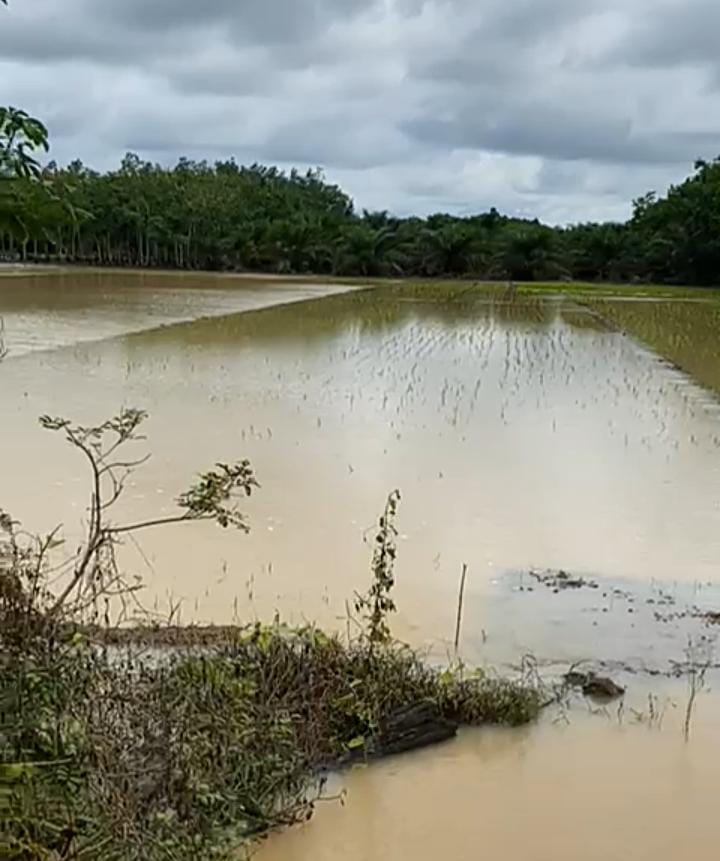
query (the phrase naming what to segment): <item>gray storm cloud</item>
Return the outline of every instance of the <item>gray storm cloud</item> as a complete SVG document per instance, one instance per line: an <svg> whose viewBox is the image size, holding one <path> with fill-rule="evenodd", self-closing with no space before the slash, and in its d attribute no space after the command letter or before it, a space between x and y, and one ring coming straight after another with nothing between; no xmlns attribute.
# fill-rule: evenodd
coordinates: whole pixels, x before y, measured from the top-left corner
<svg viewBox="0 0 720 861"><path fill-rule="evenodd" d="M684 177L695 159L720 153L720 74L714 37L720 24L720 4L704 0L396 0L124 0L14 0L0 11L0 102L20 105L47 119L53 138L52 156L62 162L77 157L100 169L113 167L127 148L167 164L181 155L324 167L330 178L343 184L361 206L418 214L444 209L463 213L493 207L557 222L626 217L633 197Z"/></svg>

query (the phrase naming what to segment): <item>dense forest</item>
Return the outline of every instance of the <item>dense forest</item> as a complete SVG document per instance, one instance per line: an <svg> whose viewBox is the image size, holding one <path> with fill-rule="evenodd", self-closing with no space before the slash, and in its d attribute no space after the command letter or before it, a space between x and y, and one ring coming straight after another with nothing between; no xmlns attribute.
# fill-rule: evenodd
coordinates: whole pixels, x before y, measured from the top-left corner
<svg viewBox="0 0 720 861"><path fill-rule="evenodd" d="M523 280L569 279L710 284L720 283L720 160L696 163L693 175L660 198L652 192L634 203L633 215L627 223L588 223L567 227L550 227L539 222L503 216L494 209L465 218L441 213L424 218L397 218L386 212L356 212L352 201L340 188L326 181L321 171L285 173L271 166L240 166L232 160L210 163L181 159L172 169L144 161L128 153L117 170L99 174L77 161L63 168L51 162L43 167L34 157L48 146L43 124L14 109L0 109L0 257L6 260L59 261L97 265L229 270L361 276L458 277Z"/></svg>

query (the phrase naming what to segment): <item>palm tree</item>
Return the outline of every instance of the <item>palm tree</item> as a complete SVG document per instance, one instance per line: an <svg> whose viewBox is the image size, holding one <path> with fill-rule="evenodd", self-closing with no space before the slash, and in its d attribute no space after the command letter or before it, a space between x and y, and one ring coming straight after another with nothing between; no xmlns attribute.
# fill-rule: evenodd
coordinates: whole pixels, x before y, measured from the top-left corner
<svg viewBox="0 0 720 861"><path fill-rule="evenodd" d="M398 245L397 232L391 227L373 228L369 223L357 222L344 231L338 241L338 251L334 269L339 274L357 274L364 277L402 273L402 252Z"/></svg>
<svg viewBox="0 0 720 861"><path fill-rule="evenodd" d="M477 233L461 221L453 221L434 229L428 227L423 230L419 237L417 252L423 273L429 276L469 274L475 269L476 251L479 245Z"/></svg>

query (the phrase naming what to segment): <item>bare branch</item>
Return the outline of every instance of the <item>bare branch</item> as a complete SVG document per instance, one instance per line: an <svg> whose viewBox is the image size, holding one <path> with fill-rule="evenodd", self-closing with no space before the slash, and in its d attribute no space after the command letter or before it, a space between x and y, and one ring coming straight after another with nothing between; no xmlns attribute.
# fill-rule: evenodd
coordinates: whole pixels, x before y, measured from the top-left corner
<svg viewBox="0 0 720 861"><path fill-rule="evenodd" d="M71 568L68 581L50 608L50 615L56 615L70 606L75 613L82 612L93 606L99 596L114 597L134 591L119 575L115 554L115 547L120 537L153 527L190 522L213 520L224 528L231 526L246 532L250 530L245 519L235 503L239 496L247 498L258 485L249 462L245 460L234 464L217 463L215 469L200 475L195 483L177 499L180 513L117 526L108 521L107 512L121 497L128 477L148 460L149 455L134 459L112 459L121 447L128 443L143 440L138 429L148 415L142 410L124 409L116 416L96 426L74 425L68 420L60 417L42 416L40 422L45 429L62 433L66 441L81 452L89 464L91 475L91 488L86 539L73 558L66 563Z"/></svg>
<svg viewBox="0 0 720 861"><path fill-rule="evenodd" d="M146 529L158 526L170 525L192 521L214 519L209 515L198 517L192 517L187 514L180 514L182 515L164 517L123 526L113 527L108 527L107 533L111 535L116 535L127 534Z"/></svg>

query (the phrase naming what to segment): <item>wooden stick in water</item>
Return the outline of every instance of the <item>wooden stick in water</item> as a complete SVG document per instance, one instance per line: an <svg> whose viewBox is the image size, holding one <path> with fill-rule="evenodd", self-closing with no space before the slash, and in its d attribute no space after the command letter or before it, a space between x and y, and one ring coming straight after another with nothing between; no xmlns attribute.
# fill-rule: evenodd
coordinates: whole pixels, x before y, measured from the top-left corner
<svg viewBox="0 0 720 861"><path fill-rule="evenodd" d="M454 647L456 653L458 650L461 630L462 614L465 585L467 573L467 564L463 565L459 594L455 638Z"/></svg>

